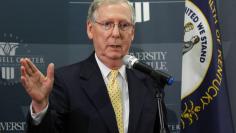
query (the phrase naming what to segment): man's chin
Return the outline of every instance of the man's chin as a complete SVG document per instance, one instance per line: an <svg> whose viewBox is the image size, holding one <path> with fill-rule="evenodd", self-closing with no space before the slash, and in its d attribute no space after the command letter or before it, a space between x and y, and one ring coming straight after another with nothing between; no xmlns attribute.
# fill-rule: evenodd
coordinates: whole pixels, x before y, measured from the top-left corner
<svg viewBox="0 0 236 133"><path fill-rule="evenodd" d="M114 60L119 60L123 58L120 56L114 56L110 58Z"/></svg>

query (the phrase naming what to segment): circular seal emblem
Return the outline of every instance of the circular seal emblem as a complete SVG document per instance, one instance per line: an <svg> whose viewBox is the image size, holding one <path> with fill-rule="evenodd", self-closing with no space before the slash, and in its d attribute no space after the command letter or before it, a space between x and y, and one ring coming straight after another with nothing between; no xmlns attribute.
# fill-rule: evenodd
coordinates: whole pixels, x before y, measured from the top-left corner
<svg viewBox="0 0 236 133"><path fill-rule="evenodd" d="M213 48L212 36L210 27L206 18L202 12L195 4L190 1L186 1L185 6L186 4L185 11L184 33L184 44L183 48L182 75L182 80L181 99L182 99L194 92L199 86L202 82L209 68L210 64L212 58Z"/></svg>

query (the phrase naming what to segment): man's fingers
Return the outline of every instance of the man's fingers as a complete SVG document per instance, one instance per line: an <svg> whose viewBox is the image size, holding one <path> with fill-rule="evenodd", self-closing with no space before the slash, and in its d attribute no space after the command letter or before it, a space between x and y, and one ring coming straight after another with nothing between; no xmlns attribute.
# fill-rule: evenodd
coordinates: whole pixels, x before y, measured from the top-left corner
<svg viewBox="0 0 236 133"><path fill-rule="evenodd" d="M31 68L28 63L26 58L23 59L23 57L20 62L21 62L21 64L24 68L24 72L26 73L22 73L26 75L24 76L29 75L27 76L32 76L33 72L31 69Z"/></svg>
<svg viewBox="0 0 236 133"><path fill-rule="evenodd" d="M49 94L53 84L54 78L54 64L49 64L47 72L47 78L50 80L46 80L45 76L41 73L37 67L28 59L27 58L23 58L20 60L21 66L21 81L22 85L28 94L33 100L40 101L45 101L45 99Z"/></svg>
<svg viewBox="0 0 236 133"><path fill-rule="evenodd" d="M27 58L24 60L26 60L28 68L33 72L31 73L34 73L38 71L37 67L30 61L31 60Z"/></svg>
<svg viewBox="0 0 236 133"><path fill-rule="evenodd" d="M21 66L20 70L21 68L21 76L26 76L26 74L25 67L23 66Z"/></svg>
<svg viewBox="0 0 236 133"><path fill-rule="evenodd" d="M48 65L47 72L47 78L48 78L53 81L54 79L54 65L55 64L51 63Z"/></svg>
<svg viewBox="0 0 236 133"><path fill-rule="evenodd" d="M21 82L23 86L28 93L29 89L29 86L27 84L28 81L26 77L22 76L21 77Z"/></svg>
<svg viewBox="0 0 236 133"><path fill-rule="evenodd" d="M26 78L22 76L21 77L21 82L25 89L27 89L26 82Z"/></svg>

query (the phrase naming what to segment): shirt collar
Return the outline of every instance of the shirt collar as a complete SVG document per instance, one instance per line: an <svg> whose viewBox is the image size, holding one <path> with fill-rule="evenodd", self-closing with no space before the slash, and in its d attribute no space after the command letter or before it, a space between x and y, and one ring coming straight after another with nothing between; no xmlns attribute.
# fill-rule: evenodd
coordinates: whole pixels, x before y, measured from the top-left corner
<svg viewBox="0 0 236 133"><path fill-rule="evenodd" d="M103 78L107 77L109 74L111 70L112 69L108 68L105 64L103 64L97 56L95 52L95 58L97 62L101 72L103 76ZM126 72L125 65L122 65L118 70L120 74L122 77L122 78L126 79Z"/></svg>

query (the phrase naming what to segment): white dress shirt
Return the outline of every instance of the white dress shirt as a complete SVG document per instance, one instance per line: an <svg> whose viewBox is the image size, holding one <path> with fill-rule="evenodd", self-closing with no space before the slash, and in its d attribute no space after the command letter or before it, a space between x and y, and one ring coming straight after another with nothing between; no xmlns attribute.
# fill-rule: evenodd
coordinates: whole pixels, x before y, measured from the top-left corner
<svg viewBox="0 0 236 133"><path fill-rule="evenodd" d="M122 94L122 98L123 114L124 132L124 133L128 133L129 117L129 99L128 86L126 72L125 65L121 65L123 66L119 69L118 79L120 86ZM30 106L30 110L31 116L33 120L33 123L36 125L40 124L40 123L45 115L47 111L48 107L48 104L42 111L38 113L34 113L32 107L32 103ZM95 58L103 77L104 81L107 87L108 81L108 76L111 70L112 69L110 69L98 59L97 55L95 53Z"/></svg>

